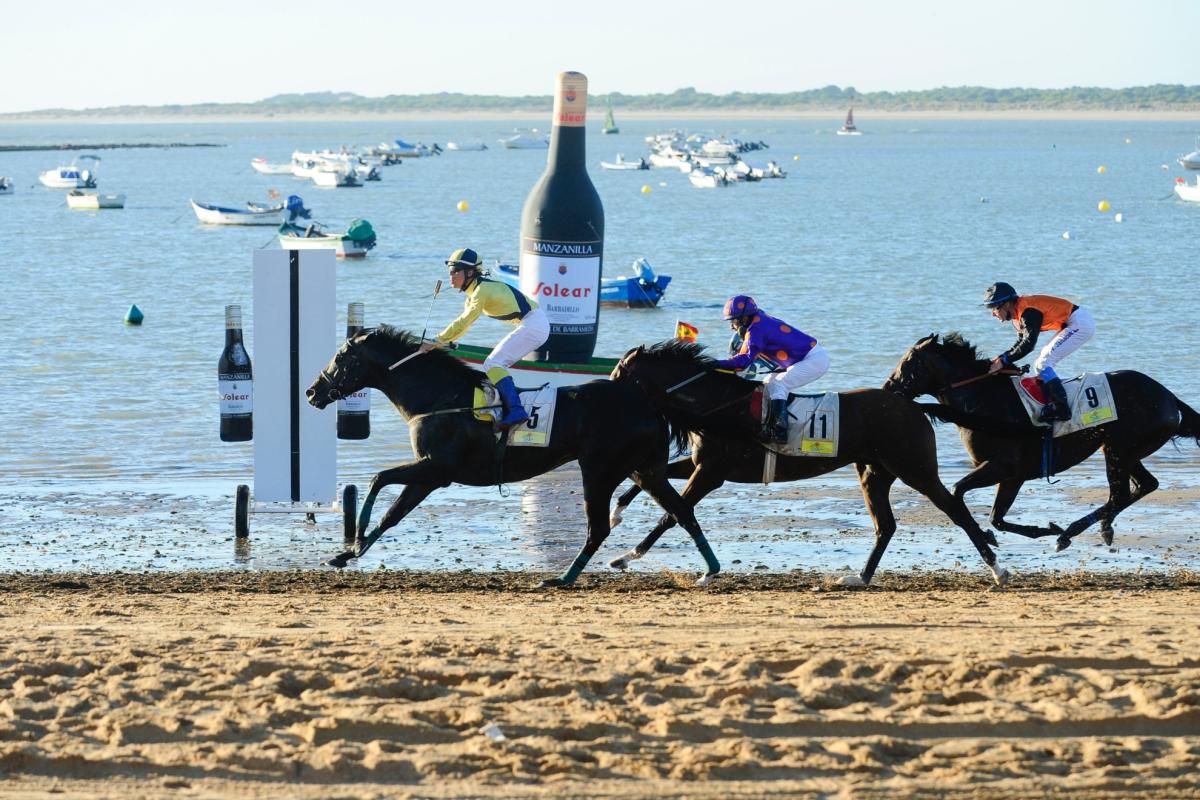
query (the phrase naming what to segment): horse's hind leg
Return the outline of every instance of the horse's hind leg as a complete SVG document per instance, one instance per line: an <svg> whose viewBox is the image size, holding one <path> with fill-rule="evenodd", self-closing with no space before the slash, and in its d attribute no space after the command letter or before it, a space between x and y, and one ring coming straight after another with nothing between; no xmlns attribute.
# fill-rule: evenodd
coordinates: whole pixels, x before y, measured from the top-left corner
<svg viewBox="0 0 1200 800"><path fill-rule="evenodd" d="M865 586L870 584L876 569L897 527L896 522L889 498L890 490L896 479L895 475L878 465L856 463L855 467L858 475L865 503L875 527L875 542L865 566L858 576L844 576L838 580L838 584L850 586Z"/></svg>
<svg viewBox="0 0 1200 800"><path fill-rule="evenodd" d="M1106 472L1110 490L1109 499L1104 505L1072 523L1057 540L1056 550L1060 551L1070 546L1072 538L1099 520L1102 539L1107 546L1112 544L1114 534L1112 522L1121 511L1158 488L1159 482L1139 460L1124 461L1115 455L1105 446ZM1131 482L1134 488L1131 493Z"/></svg>
<svg viewBox="0 0 1200 800"><path fill-rule="evenodd" d="M720 571L720 565L694 515L692 504L682 498L674 489L664 475L660 472L639 473L634 474L635 480L652 496L665 511L686 529L706 563L706 572L696 583L700 586L707 586Z"/></svg>

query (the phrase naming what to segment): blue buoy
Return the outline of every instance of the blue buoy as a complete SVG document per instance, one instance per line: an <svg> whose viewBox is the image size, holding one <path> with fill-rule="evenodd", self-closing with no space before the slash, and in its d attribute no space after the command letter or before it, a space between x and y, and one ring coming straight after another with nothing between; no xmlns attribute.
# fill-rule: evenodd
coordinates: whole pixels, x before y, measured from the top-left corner
<svg viewBox="0 0 1200 800"><path fill-rule="evenodd" d="M124 318L124 320L127 324L136 326L141 325L144 319L144 315L137 305L131 305Z"/></svg>

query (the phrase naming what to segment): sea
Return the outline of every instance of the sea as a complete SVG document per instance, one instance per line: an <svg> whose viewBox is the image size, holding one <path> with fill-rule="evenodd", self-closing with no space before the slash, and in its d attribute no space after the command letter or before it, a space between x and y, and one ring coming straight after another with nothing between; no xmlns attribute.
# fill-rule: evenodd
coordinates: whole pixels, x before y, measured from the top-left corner
<svg viewBox="0 0 1200 800"><path fill-rule="evenodd" d="M0 570L13 571L273 570L315 568L341 549L342 523L338 513L251 513L249 540L234 537L234 487L254 483L252 444L219 441L216 366L223 345L225 304L242 304L247 342L253 352L251 264L256 249L279 248L273 228L206 227L192 214L189 199L229 206L297 193L320 222L339 229L360 217L376 228L378 244L365 260L338 263L338 328L349 302L365 303L367 323L435 330L459 313L461 299L447 290L432 300L449 252L471 246L489 263L517 260L522 203L545 167L545 150L505 150L497 143L529 120L423 120L0 124L0 146L77 143L79 150L0 152L0 175L12 177L17 190L0 198L5 287L0 299L6 398L0 429ZM738 292L818 338L831 354L831 370L811 390L880 386L909 346L928 333L960 331L987 355L1007 349L1015 334L979 305L986 286L1003 279L1022 292L1062 295L1091 310L1098 323L1096 338L1067 361L1065 372L1138 368L1200 409L1200 336L1196 306L1200 206L1175 200L1172 189L1200 122L879 118L862 113L859 137L836 136L840 114L826 119L619 119L620 134L603 136L592 121L586 161L605 208L604 275L628 274L639 256L672 281L658 309L602 309L596 355L617 357L631 347L672 337L677 319L699 327L701 341L723 355L730 335L720 306ZM578 470L571 465L523 485L439 490L349 569L558 571L568 563L585 538ZM852 468L798 484L724 486L698 506L698 516L726 570L859 570L874 537ZM1066 551L1001 532L1001 561L1018 572L1188 569L1200 553L1200 449L1188 441L1163 447L1145 463L1162 481L1160 492L1121 514L1112 548L1090 530ZM674 170L607 171L598 162L647 155L646 136L673 130L766 143L748 159L779 163L787 177L705 191ZM295 177L258 175L250 160L287 161L293 151L373 145L398 139L413 142L483 141L489 149L406 160L362 188L322 189ZM952 568L984 572L962 532L930 516L926 499L899 485L892 492L901 525L880 572ZM1009 518L1030 524L1067 523L1103 502L1107 488L1100 455L1064 474L1025 486ZM365 488L374 472L412 458L405 424L377 392L372 399L370 440L338 443L338 482ZM88 151L100 155L99 190L128 196L124 210L74 211L36 176ZM643 497L596 555L591 571L633 546L659 515ZM675 532L634 569L689 572L703 565L685 534ZM954 429L937 431L942 480L949 486L971 468ZM481 319L465 341L490 346L508 330L503 324ZM970 508L986 527L990 489L968 495ZM99 143L155 143L155 148L88 150ZM123 322L134 303L146 316L141 327ZM397 493L387 489L375 509L378 516Z"/></svg>

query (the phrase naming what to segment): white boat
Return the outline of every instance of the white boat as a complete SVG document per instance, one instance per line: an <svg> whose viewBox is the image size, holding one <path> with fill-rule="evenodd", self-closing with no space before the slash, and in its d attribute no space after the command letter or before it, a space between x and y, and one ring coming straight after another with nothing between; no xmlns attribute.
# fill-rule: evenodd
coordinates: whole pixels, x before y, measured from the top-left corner
<svg viewBox="0 0 1200 800"><path fill-rule="evenodd" d="M727 185L728 180L723 174L719 174L711 169L703 167L698 167L693 169L688 175L689 180L693 186L700 188L716 188Z"/></svg>
<svg viewBox="0 0 1200 800"><path fill-rule="evenodd" d="M677 155L660 152L656 152L649 155L649 161L652 166L662 168L675 168L682 172L687 173L693 169L693 164L686 154Z"/></svg>
<svg viewBox="0 0 1200 800"><path fill-rule="evenodd" d="M432 146L421 143L411 144L396 138L394 147L389 148L389 152L393 155L402 158L409 158L426 157L436 155L440 155L442 151L441 147L435 143Z"/></svg>
<svg viewBox="0 0 1200 800"><path fill-rule="evenodd" d="M232 208L190 201L196 215L201 222L214 225L272 225L277 226L283 223L286 217L289 221L299 217L307 218L310 213L303 205L302 199L295 195L290 195L285 203L268 205L249 201L241 208Z"/></svg>
<svg viewBox="0 0 1200 800"><path fill-rule="evenodd" d="M124 208L126 196L122 194L101 194L97 192L75 189L67 194L67 204L69 208L78 209L119 209Z"/></svg>
<svg viewBox="0 0 1200 800"><path fill-rule="evenodd" d="M521 133L517 133L507 138L500 140L500 144L507 149L546 149L549 145L548 137L536 135L536 130L531 134Z"/></svg>
<svg viewBox="0 0 1200 800"><path fill-rule="evenodd" d="M837 131L837 135L848 136L857 136L863 133L856 128L853 117L853 110L851 106L848 112L844 125Z"/></svg>
<svg viewBox="0 0 1200 800"><path fill-rule="evenodd" d="M650 166L645 158L640 158L635 161L625 161L623 154L617 154L615 162L601 161L600 163L602 168L612 170L647 170Z"/></svg>
<svg viewBox="0 0 1200 800"><path fill-rule="evenodd" d="M1187 184L1183 178L1178 178L1175 187L1175 192L1179 198L1187 201L1200 203L1200 177L1198 177L1193 184Z"/></svg>
<svg viewBox="0 0 1200 800"><path fill-rule="evenodd" d="M483 151L488 149L486 144L480 141L473 141L460 142L448 141L445 149L455 151Z"/></svg>
<svg viewBox="0 0 1200 800"><path fill-rule="evenodd" d="M253 168L261 174L275 175L278 174L292 174L292 163L282 164L272 164L261 158L254 158L251 162Z"/></svg>
<svg viewBox="0 0 1200 800"><path fill-rule="evenodd" d="M362 186L354 170L342 165L323 164L314 171L311 176L312 181L318 186L328 188L339 188L358 187Z"/></svg>
<svg viewBox="0 0 1200 800"><path fill-rule="evenodd" d="M0 176L0 195L13 193L14 185L11 179L7 177Z"/></svg>
<svg viewBox="0 0 1200 800"><path fill-rule="evenodd" d="M86 169L77 166L73 160L70 165L59 167L39 174L39 180L45 187L63 189L96 188L96 168ZM90 160L96 164L100 163L100 158L92 155L84 155L75 160Z"/></svg>
<svg viewBox="0 0 1200 800"><path fill-rule="evenodd" d="M1200 138L1197 138L1197 149L1183 156L1178 159L1178 163L1186 169L1200 170Z"/></svg>
<svg viewBox="0 0 1200 800"><path fill-rule="evenodd" d="M376 245L376 237L372 227L366 220L355 219L344 233L327 233L319 223L313 223L303 226L292 223L285 223L279 227L279 240L282 248L291 250L314 249L332 249L338 258L362 258Z"/></svg>

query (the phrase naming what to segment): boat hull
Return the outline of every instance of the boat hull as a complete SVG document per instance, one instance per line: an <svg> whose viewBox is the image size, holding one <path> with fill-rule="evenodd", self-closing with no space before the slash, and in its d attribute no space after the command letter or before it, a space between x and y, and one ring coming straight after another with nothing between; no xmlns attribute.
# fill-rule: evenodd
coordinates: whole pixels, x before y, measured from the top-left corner
<svg viewBox="0 0 1200 800"><path fill-rule="evenodd" d="M278 226L283 223L286 212L283 206L267 211L257 211L233 209L213 206L206 204L199 204L192 200L191 204L198 219L203 223L213 225Z"/></svg>
<svg viewBox="0 0 1200 800"><path fill-rule="evenodd" d="M126 198L124 194L114 194L82 193L77 194L73 193L67 195L67 204L69 208L87 210L110 209L120 209L124 208Z"/></svg>
<svg viewBox="0 0 1200 800"><path fill-rule="evenodd" d="M1178 163L1186 169L1200 170L1200 151L1195 151L1179 158Z"/></svg>
<svg viewBox="0 0 1200 800"><path fill-rule="evenodd" d="M307 235L307 229L292 225L284 225L279 232L278 238L283 249L294 250L311 250L326 249L334 251L335 257L345 259L357 259L364 258L369 250L374 246L374 241L369 243L353 240L341 234L326 234L314 231L311 235Z"/></svg>
<svg viewBox="0 0 1200 800"><path fill-rule="evenodd" d="M620 359L592 357L587 363L569 364L554 362L519 361L508 369L515 383L520 388L538 387L547 384L555 388L577 385L595 380L607 380ZM451 353L474 368L482 372L484 359L491 353L491 348L472 345L459 344Z"/></svg>
<svg viewBox="0 0 1200 800"><path fill-rule="evenodd" d="M1200 179L1194 184L1176 184L1175 188L1175 192L1180 199L1191 202L1200 203Z"/></svg>
<svg viewBox="0 0 1200 800"><path fill-rule="evenodd" d="M292 175L292 166L290 163L286 164L271 164L262 160L256 159L251 162L253 168L260 174L275 175L281 174Z"/></svg>

